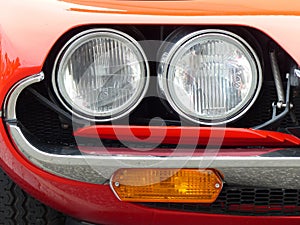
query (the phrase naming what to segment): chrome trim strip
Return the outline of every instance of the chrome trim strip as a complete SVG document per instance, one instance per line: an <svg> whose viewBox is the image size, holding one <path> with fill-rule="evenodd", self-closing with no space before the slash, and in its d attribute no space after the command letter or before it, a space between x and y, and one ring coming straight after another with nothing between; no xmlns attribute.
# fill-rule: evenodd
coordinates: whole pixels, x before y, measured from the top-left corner
<svg viewBox="0 0 300 225"><path fill-rule="evenodd" d="M13 86L10 90L5 100L4 105L4 117L8 120L15 120L17 119L16 114L16 106L17 100L20 94L25 88L34 83L36 83L42 81L44 78L44 74L42 71L41 73L28 77L20 81Z"/></svg>
<svg viewBox="0 0 300 225"><path fill-rule="evenodd" d="M214 157L178 157L124 156L102 156L80 155L75 156L69 155L56 155L43 152L33 146L27 141L19 127L13 124L8 123L9 131L14 142L18 148L32 163L45 170L51 173L71 179L93 183L104 184L112 175L117 169L124 168L178 168L178 165L184 165L183 168L214 168L219 170L224 174L226 183L230 183L248 185L255 185L279 188L300 188L300 157Z"/></svg>
<svg viewBox="0 0 300 225"><path fill-rule="evenodd" d="M17 99L23 89L32 84L41 81L44 77L43 72L25 79L14 86L6 99L5 109L6 115L6 122L9 133L15 145L18 149L29 161L42 169L54 174L71 179L92 183L102 184L106 183L115 171L120 168L214 168L219 170L225 175L225 182L229 183L257 186L265 186L277 188L296 188L300 189L300 157L260 157L256 156L248 157L213 157L209 156L195 157L166 157L144 156L133 156L119 155L113 156L71 155L62 155L46 153L33 146L26 138L15 122L16 116L16 107Z"/></svg>
<svg viewBox="0 0 300 225"><path fill-rule="evenodd" d="M223 156L215 157L207 156L169 157L143 156L113 156L71 155L61 155L45 153L36 148L29 143L24 136L20 128L16 125L7 123L10 129L10 133L15 143L23 154L32 161L36 161L44 163L50 163L54 165L63 165L86 166L86 165L95 166L121 168L143 167L148 168L157 168L157 165L160 165L160 168L178 168L178 165L184 165L185 168L197 168L202 165L211 168L267 168L285 168L287 167L300 168L300 157L261 157L255 156L241 157Z"/></svg>

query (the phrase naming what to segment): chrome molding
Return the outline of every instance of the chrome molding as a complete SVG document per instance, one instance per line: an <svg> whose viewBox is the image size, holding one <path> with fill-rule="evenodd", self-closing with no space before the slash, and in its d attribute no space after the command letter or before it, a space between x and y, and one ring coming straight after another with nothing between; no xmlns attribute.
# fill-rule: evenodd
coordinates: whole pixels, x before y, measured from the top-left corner
<svg viewBox="0 0 300 225"><path fill-rule="evenodd" d="M49 154L41 151L30 144L26 139L18 126L8 123L9 131L16 145L25 157L29 159L32 163L45 170L60 176L77 180L93 183L103 184L118 168L130 168L134 167L141 168L157 168L159 164L159 168L178 168L178 165L184 165L184 168L202 168L204 164L209 168L216 168L224 174L226 183L241 184L251 186L255 185L279 188L289 187L290 188L300 188L300 157L215 157L214 159L211 157L176 157L122 156L92 156L88 155L74 156Z"/></svg>
<svg viewBox="0 0 300 225"><path fill-rule="evenodd" d="M6 119L7 120L15 120L17 119L16 114L16 105L18 98L20 94L25 88L34 83L37 83L43 80L44 79L44 75L42 71L41 73L28 77L20 81L13 86L9 92L5 100L4 105L4 116Z"/></svg>
<svg viewBox="0 0 300 225"><path fill-rule="evenodd" d="M220 170L224 175L226 183L233 184L241 184L251 186L258 186L280 188L295 188L300 189L300 157L262 157L254 156L240 157L210 156L194 157L190 156L186 157L166 157L144 156L136 156L116 155L112 156L96 155L62 155L46 153L38 149L27 140L22 131L15 122L16 116L16 108L17 98L24 88L34 83L41 81L44 77L43 72L25 79L14 86L6 99L5 110L5 117L8 130L12 140L22 154L32 163L46 171L67 178L91 183L102 184L106 183L113 173L120 168L176 168L180 167L187 168L214 168Z"/></svg>

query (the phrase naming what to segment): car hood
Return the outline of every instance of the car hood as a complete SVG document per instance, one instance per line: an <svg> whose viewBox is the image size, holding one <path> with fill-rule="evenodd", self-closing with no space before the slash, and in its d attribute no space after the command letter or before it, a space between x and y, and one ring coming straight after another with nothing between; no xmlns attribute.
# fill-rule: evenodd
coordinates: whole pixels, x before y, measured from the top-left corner
<svg viewBox="0 0 300 225"><path fill-rule="evenodd" d="M100 12L114 12L130 14L166 15L193 15L197 16L210 15L300 15L300 1L296 0L286 0L288 1L280 0L268 0L264 1L254 0L249 1L233 0L230 1L226 0L154 0L151 1L147 0L142 1L130 0L58 0L61 2L71 3L70 10L77 11Z"/></svg>

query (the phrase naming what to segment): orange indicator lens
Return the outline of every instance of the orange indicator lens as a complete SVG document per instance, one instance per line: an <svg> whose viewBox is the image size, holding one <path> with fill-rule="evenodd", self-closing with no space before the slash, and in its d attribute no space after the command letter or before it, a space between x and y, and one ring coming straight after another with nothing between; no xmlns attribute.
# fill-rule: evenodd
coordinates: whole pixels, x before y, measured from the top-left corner
<svg viewBox="0 0 300 225"><path fill-rule="evenodd" d="M197 203L211 203L215 201L219 195L223 186L223 183L217 171L212 169L120 169L114 173L111 179L111 187L115 194L121 201L136 202L162 202Z"/></svg>

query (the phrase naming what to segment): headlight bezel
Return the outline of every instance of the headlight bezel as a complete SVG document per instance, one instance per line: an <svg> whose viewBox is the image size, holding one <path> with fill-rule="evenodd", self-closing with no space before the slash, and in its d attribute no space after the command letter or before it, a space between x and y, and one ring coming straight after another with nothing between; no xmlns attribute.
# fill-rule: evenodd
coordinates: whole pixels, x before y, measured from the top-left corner
<svg viewBox="0 0 300 225"><path fill-rule="evenodd" d="M57 55L54 62L53 67L51 81L53 91L59 102L62 106L74 116L88 121L99 122L107 122L119 119L124 117L130 114L130 112L136 108L142 100L146 94L148 90L150 79L150 71L148 62L146 54L141 46L135 38L124 32L120 30L112 28L92 28L81 32L75 35L66 42L60 50ZM141 67L141 71L139 84L138 91L135 91L135 98L130 102L123 105L125 106L113 113L89 113L80 109L70 102L68 98L64 97L64 93L60 90L59 83L62 79L59 82L59 74L61 67L70 56L85 42L88 42L89 39L95 38L101 34L110 35L114 38L119 40L124 41L125 44L129 44L133 52L137 53L137 58L140 58L139 63Z"/></svg>
<svg viewBox="0 0 300 225"><path fill-rule="evenodd" d="M253 47L245 40L240 36L233 32L221 29L203 29L199 30L195 29L187 30L189 29L177 29L167 39L167 44L161 47L160 56L161 58L158 73L158 82L160 91L172 109L181 117L187 121L197 124L207 125L211 126L218 125L224 125L237 120L243 116L253 105L256 101L260 93L263 81L262 68L262 64L259 57ZM210 35L214 35L217 37L227 38L239 45L245 50L251 60L248 64L252 64L252 70L254 67L254 71L256 78L256 82L253 88L251 95L243 105L229 115L222 118L219 117L210 119L197 117L184 111L175 101L169 88L169 73L170 67L174 67L173 59L178 55L180 51L184 51L186 44L200 37L204 37Z"/></svg>

